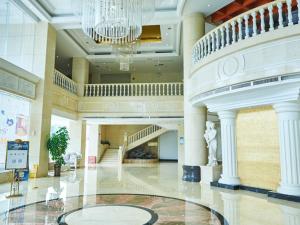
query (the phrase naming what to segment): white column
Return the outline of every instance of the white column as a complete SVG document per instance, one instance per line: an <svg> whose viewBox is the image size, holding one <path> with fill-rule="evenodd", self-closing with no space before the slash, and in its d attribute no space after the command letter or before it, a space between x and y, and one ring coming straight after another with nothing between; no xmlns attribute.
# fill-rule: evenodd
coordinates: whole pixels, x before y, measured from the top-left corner
<svg viewBox="0 0 300 225"><path fill-rule="evenodd" d="M100 139L100 126L97 124L88 124L87 127L87 139L88 143L87 147L88 151L88 156L95 156L96 158L96 162L99 162L101 156L100 153L101 152L100 145L101 140Z"/></svg>
<svg viewBox="0 0 300 225"><path fill-rule="evenodd" d="M222 174L220 179L219 182L220 183L231 185L238 185L240 184L240 180L238 176L237 169L237 161L236 138L236 112L234 111L222 111L218 113L221 123L221 131L222 153Z"/></svg>
<svg viewBox="0 0 300 225"><path fill-rule="evenodd" d="M184 169L183 180L187 181L196 182L200 182L200 165L205 165L207 162L207 154L206 145L204 137L206 119L207 111L206 107L193 107L188 98L191 84L189 79L190 75L192 57L191 59L193 45L205 34L205 19L202 13L195 13L184 17L183 24L183 36L184 58L184 148L185 160L183 168Z"/></svg>
<svg viewBox="0 0 300 225"><path fill-rule="evenodd" d="M79 154L81 154L82 158L80 161L80 167L84 167L85 166L85 162L86 144L86 121L79 120L77 121L70 121L69 128L69 132L70 140L68 150L68 152L75 152Z"/></svg>
<svg viewBox="0 0 300 225"><path fill-rule="evenodd" d="M281 175L281 181L279 189L278 187L278 192L283 194L300 196L300 102L282 102L274 105L274 108L278 116L279 131L280 151Z"/></svg>

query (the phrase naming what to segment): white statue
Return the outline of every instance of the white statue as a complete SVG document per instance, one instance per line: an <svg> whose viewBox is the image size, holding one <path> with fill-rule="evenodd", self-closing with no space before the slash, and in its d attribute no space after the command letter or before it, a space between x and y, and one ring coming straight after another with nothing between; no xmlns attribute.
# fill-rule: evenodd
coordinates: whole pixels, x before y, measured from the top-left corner
<svg viewBox="0 0 300 225"><path fill-rule="evenodd" d="M207 143L207 146L209 150L208 162L207 166L214 166L218 165L216 156L217 150L217 130L215 129L215 125L213 122L209 121L207 121L206 124L206 130L204 136L205 139Z"/></svg>

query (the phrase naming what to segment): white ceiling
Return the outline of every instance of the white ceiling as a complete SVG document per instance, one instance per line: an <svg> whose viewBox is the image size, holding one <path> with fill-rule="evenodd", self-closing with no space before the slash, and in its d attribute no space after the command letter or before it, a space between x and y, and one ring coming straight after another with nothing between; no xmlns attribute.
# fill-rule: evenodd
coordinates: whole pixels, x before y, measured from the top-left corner
<svg viewBox="0 0 300 225"><path fill-rule="evenodd" d="M161 60L166 59L169 61L164 63L163 70L178 70L182 71L182 57L180 52L181 38L181 26L182 14L197 11L209 15L225 5L233 1L231 0L155 0L156 4L156 10L153 18L148 24L161 26L162 42L158 43L142 44L138 50L140 53L134 59L134 67L137 70L156 70L155 65L155 60ZM110 72L118 71L118 64L114 55L111 55L111 47L102 45L98 45L82 33L80 25L80 18L72 13L75 11L73 6L76 0L22 0L23 4L33 13L42 20L45 20L53 24L58 31L57 40L57 54L63 57L70 57L77 56L86 57L95 67L101 65L104 69L111 66ZM106 67L102 64L106 62Z"/></svg>

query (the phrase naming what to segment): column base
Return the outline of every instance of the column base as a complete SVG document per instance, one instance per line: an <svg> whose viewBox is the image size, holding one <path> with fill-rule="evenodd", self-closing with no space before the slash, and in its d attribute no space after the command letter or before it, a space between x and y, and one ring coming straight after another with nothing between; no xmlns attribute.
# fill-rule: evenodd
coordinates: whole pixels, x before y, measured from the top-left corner
<svg viewBox="0 0 300 225"><path fill-rule="evenodd" d="M232 186L240 185L240 178L238 177L224 177L222 174L221 177L218 182L219 183L227 185L234 185Z"/></svg>
<svg viewBox="0 0 300 225"><path fill-rule="evenodd" d="M192 182L200 182L201 179L200 166L193 166L183 165L183 175L182 179L183 181Z"/></svg>
<svg viewBox="0 0 300 225"><path fill-rule="evenodd" d="M296 196L300 197L300 185L279 185L281 186L277 189L278 193L285 195L289 195Z"/></svg>

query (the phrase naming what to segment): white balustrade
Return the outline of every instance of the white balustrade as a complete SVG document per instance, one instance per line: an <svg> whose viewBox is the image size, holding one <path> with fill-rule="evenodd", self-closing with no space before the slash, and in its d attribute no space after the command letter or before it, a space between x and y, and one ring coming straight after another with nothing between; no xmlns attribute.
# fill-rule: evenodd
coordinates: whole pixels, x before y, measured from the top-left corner
<svg viewBox="0 0 300 225"><path fill-rule="evenodd" d="M126 97L149 96L183 96L183 83L125 83L121 84L85 84L84 96L87 97Z"/></svg>
<svg viewBox="0 0 300 225"><path fill-rule="evenodd" d="M77 84L73 80L69 78L65 75L57 70L54 70L53 83L58 86L74 94L77 94Z"/></svg>
<svg viewBox="0 0 300 225"><path fill-rule="evenodd" d="M293 26L300 23L300 0L277 0L248 11L224 23L208 33L199 40L196 43L193 48L192 59L193 64L200 62L220 49L227 47L243 40L260 36L267 32L271 32L274 30L281 29L288 26ZM275 12L277 16L274 16Z"/></svg>

